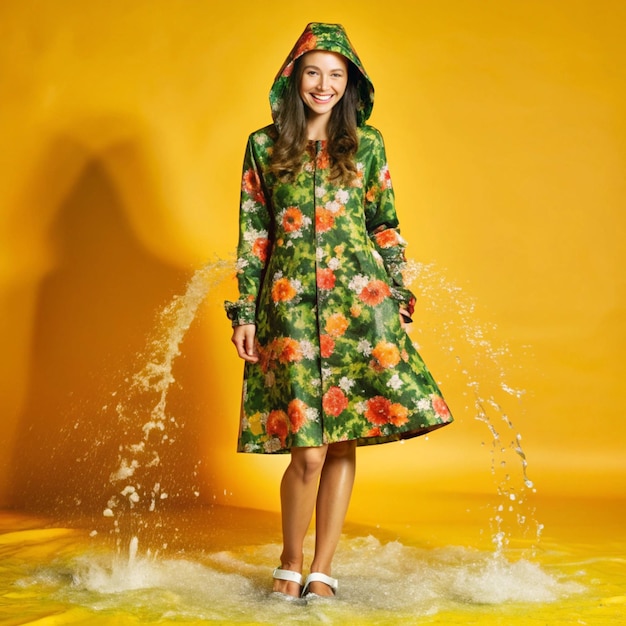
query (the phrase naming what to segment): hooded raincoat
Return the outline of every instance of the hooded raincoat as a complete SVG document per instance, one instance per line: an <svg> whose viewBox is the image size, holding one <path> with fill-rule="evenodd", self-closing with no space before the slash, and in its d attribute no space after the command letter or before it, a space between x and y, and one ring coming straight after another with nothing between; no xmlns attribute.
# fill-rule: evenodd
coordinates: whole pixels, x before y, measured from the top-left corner
<svg viewBox="0 0 626 626"><path fill-rule="evenodd" d="M237 270L240 298L224 305L233 325L255 323L259 363L245 365L239 445L239 452L266 453L288 452L294 446L314 446L354 439L358 445L376 444L418 436L453 421L437 385L400 322L400 306L412 312L414 297L402 282L405 243L399 233L392 188L383 141L379 131L365 124L373 107L374 88L341 25L313 23L308 25L280 70L270 91L270 102L275 120L296 59L312 49L339 52L360 71L356 163L357 175L351 184L343 185L329 180L330 162L325 141L309 141L301 169L292 182L282 182L269 170L272 146L280 130L275 123L250 134L243 164Z"/></svg>

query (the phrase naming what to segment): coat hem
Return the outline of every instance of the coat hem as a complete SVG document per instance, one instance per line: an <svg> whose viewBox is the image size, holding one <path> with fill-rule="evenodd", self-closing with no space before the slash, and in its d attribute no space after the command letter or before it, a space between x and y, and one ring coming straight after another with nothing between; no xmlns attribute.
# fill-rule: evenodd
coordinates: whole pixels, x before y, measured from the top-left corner
<svg viewBox="0 0 626 626"><path fill-rule="evenodd" d="M382 436L362 437L328 442L329 444L336 443L341 443L347 441L356 441L357 447L362 447L390 443L407 440L428 434L454 422L451 420L444 422L421 428L417 430L403 432ZM290 447L281 448L269 451L261 448L254 450L246 450L238 447L237 452L244 454L254 454L269 455L288 454L292 451ZM304 446L307 447L319 447L317 446ZM320 447L327 444L320 444Z"/></svg>

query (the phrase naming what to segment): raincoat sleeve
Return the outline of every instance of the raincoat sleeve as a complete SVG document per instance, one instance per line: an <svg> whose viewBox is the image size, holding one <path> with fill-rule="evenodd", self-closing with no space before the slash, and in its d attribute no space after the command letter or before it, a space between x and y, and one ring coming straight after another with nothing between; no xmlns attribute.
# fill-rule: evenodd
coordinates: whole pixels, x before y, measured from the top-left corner
<svg viewBox="0 0 626 626"><path fill-rule="evenodd" d="M240 297L234 302L226 301L224 304L227 315L233 326L255 323L257 299L269 249L270 216L267 207L267 197L263 182L262 173L256 153L254 140L252 135L248 141L243 166L239 220L239 239L238 243L236 269Z"/></svg>
<svg viewBox="0 0 626 626"><path fill-rule="evenodd" d="M405 255L406 241L402 238L398 227L399 223L396 213L394 195L388 168L384 144L382 135L376 130L369 126L371 143L371 156L372 160L365 183L366 188L366 205L365 209L367 230L376 250L381 256L389 278L392 295L402 308L412 315L415 304L415 296L404 284L403 271L406 266L406 259Z"/></svg>

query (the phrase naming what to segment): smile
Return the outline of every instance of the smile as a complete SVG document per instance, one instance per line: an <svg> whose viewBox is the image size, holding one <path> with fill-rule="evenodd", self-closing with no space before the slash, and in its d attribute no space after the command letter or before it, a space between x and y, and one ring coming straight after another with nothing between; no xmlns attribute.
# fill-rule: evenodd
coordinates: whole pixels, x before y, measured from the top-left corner
<svg viewBox="0 0 626 626"><path fill-rule="evenodd" d="M331 100L333 96L333 94L326 95L314 94L310 94L312 98L316 101L321 103L325 103Z"/></svg>

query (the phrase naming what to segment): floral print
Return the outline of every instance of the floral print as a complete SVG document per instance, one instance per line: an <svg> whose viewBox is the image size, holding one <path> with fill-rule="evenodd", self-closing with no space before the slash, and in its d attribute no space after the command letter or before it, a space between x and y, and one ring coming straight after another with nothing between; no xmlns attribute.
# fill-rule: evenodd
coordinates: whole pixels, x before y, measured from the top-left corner
<svg viewBox="0 0 626 626"><path fill-rule="evenodd" d="M310 142L303 158L303 167L293 182L283 183L269 171L271 151L278 132L274 124L250 134L244 161L241 191L240 232L236 266L240 295L238 301L224 303L233 325L255 323L258 363L245 363L241 421L238 451L256 453L282 453L295 446L314 446L354 439L358 445L376 444L418 436L453 421L439 388L400 323L399 308L413 311L414 297L404 285L402 276L405 242L399 234L393 192L382 137L376 129L363 123L371 108L373 89L363 90L356 162L358 175L349 186L330 181L330 162L324 141ZM274 105L297 55L316 48L341 52L363 72L365 85L371 84L340 26L315 24L308 27L280 72L270 98Z"/></svg>

